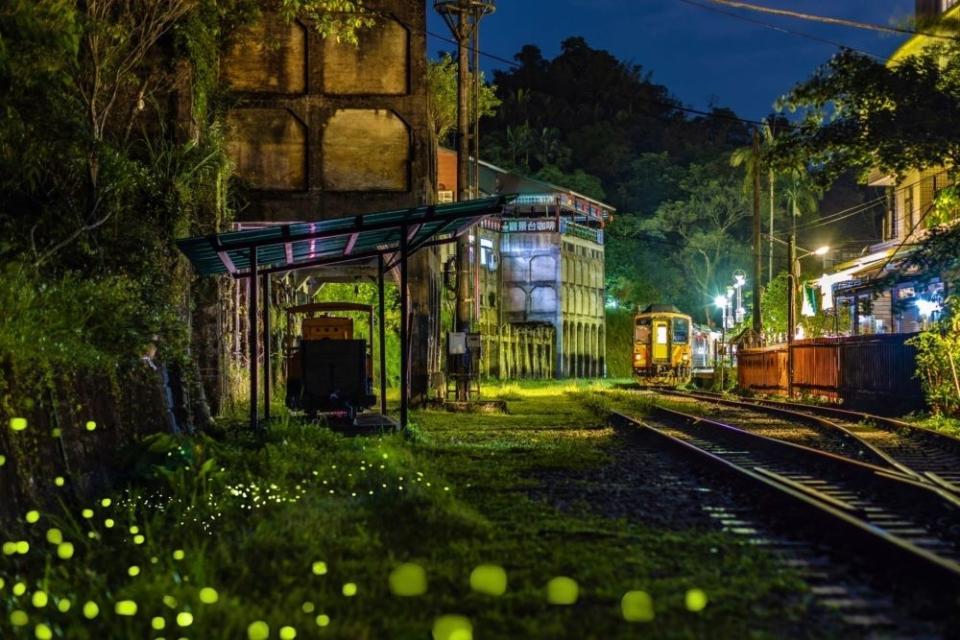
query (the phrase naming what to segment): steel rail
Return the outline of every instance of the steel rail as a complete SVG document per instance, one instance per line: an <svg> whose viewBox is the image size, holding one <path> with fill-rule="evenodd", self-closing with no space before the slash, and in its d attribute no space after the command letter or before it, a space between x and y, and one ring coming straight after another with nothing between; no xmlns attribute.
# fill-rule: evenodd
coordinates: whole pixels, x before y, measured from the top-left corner
<svg viewBox="0 0 960 640"><path fill-rule="evenodd" d="M612 412L611 421L617 424L639 428L654 436L664 446L724 475L762 501L762 507L797 528L833 548L841 548L850 553L850 557L871 561L869 568L896 577L896 584L904 582L946 603L953 603L960 592L960 565L956 560L931 551L864 518L860 507L836 496L824 495L824 491L789 478L784 474L759 465L744 464L721 452L711 451L696 442L677 437L664 430L618 412ZM765 446L788 449L793 455L824 456L857 469L854 474L870 474L887 482L903 483L903 480L881 468L799 446L748 433L727 425L665 409L659 411L692 424L699 424L718 433L740 434L733 436L739 441L748 437L753 445L766 440ZM929 490L926 486L907 481L906 485L916 493Z"/></svg>
<svg viewBox="0 0 960 640"><path fill-rule="evenodd" d="M752 398L731 399L708 393L692 393L666 389L658 389L661 393L754 410L819 424L826 428L835 429L842 432L891 466L923 482L933 484L960 497L960 439L892 418L834 407ZM897 440L892 445L884 435L893 435Z"/></svg>

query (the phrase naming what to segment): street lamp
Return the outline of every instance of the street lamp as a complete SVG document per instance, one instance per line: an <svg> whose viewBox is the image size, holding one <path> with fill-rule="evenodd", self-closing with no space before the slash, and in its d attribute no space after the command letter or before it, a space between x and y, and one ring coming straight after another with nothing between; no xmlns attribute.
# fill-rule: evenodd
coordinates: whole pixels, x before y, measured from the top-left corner
<svg viewBox="0 0 960 640"><path fill-rule="evenodd" d="M734 286L736 290L736 304L734 314L736 324L742 321L746 311L743 307L743 288L746 282L746 275L744 271L738 269L733 275L734 281Z"/></svg>
<svg viewBox="0 0 960 640"><path fill-rule="evenodd" d="M726 315L726 311L729 301L727 296L721 294L714 297L714 303L721 311L722 316L721 329L721 342L719 355L720 373L720 391L723 392L724 388L724 357L726 348L725 343Z"/></svg>

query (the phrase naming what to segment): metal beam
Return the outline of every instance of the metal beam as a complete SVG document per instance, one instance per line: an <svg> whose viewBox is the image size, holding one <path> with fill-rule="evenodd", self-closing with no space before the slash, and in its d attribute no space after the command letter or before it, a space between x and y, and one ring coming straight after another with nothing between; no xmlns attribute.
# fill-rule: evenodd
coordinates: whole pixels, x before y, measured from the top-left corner
<svg viewBox="0 0 960 640"><path fill-rule="evenodd" d="M354 248L360 233L355 232L349 237L345 248L343 252L343 256L348 256L352 254Z"/></svg>
<svg viewBox="0 0 960 640"><path fill-rule="evenodd" d="M409 302L408 297L408 265L407 242L407 229L405 224L402 229L400 248L400 308L401 313L400 324L401 370L400 391L401 395L400 402L400 421L401 429L405 431L408 425L409 381L409 344L408 309Z"/></svg>
<svg viewBox="0 0 960 640"><path fill-rule="evenodd" d="M262 306L263 338L264 352L263 372L264 378L263 390L264 402L264 421L270 421L271 388L272 384L271 343L270 302L271 304L271 282L269 273L263 273L262 278L263 299Z"/></svg>
<svg viewBox="0 0 960 640"><path fill-rule="evenodd" d="M386 343L385 316L385 284L384 280L385 272L383 255L378 256L378 283L379 341L379 363L380 385L380 398L381 412L385 417L387 414L387 396Z"/></svg>
<svg viewBox="0 0 960 640"><path fill-rule="evenodd" d="M248 346L249 350L250 401L250 426L253 431L259 432L258 389L258 333L257 329L258 321L258 293L257 270L257 248L252 246L249 250L251 267L250 274L248 278L249 332Z"/></svg>

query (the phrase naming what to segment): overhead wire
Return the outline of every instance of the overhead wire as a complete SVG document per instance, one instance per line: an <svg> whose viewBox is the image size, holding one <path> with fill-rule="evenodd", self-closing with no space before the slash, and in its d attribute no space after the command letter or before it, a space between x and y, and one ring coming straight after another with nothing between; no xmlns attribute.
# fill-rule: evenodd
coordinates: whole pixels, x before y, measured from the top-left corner
<svg viewBox="0 0 960 640"><path fill-rule="evenodd" d="M892 26L808 13L753 4L737 0L708 0L713 3L730 7L797 19L873 31L902 35L918 35L947 40L955 40L953 36L937 33Z"/></svg>
<svg viewBox="0 0 960 640"><path fill-rule="evenodd" d="M883 56L838 42L803 32L794 30L764 21L749 17L730 11L726 11L717 7L710 6L694 0L678 0L681 2L708 11L757 25L782 33L799 37L824 44L830 45L842 49L848 49L872 58L879 60L885 59Z"/></svg>

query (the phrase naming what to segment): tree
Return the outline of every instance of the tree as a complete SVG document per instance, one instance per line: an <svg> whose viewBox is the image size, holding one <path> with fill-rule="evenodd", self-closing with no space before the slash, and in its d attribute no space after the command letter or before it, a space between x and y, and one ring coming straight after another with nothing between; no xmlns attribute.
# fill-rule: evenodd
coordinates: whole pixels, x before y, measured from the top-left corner
<svg viewBox="0 0 960 640"><path fill-rule="evenodd" d="M776 161L787 166L806 164L816 168L814 175L821 184L828 184L851 167L864 171L876 168L893 174L940 165L960 166L960 129L951 115L960 112L960 43L933 44L895 64L886 65L854 51L842 50L808 80L798 85L780 101L780 106L803 115L797 126L777 138Z"/></svg>
<svg viewBox="0 0 960 640"><path fill-rule="evenodd" d="M642 228L666 242L672 242L671 254L682 269L698 295L705 320L710 321L710 302L726 281L727 271L732 273L736 260L744 260L749 253L743 239L746 232L744 222L749 216L749 204L735 175L719 173L718 167L691 165L687 177L680 183L686 197L662 204L653 217Z"/></svg>
<svg viewBox="0 0 960 640"><path fill-rule="evenodd" d="M457 61L446 51L439 59L428 62L427 77L429 119L435 139L441 143L446 142L457 123ZM496 94L496 87L486 83L482 71L480 77L480 118L494 115L501 101ZM469 120L471 127L477 118L476 113L471 113Z"/></svg>

